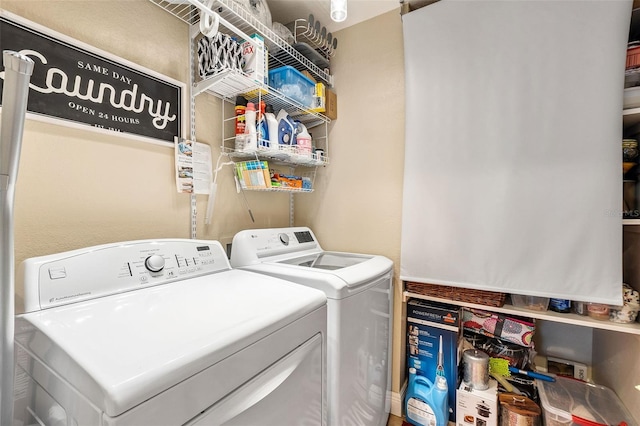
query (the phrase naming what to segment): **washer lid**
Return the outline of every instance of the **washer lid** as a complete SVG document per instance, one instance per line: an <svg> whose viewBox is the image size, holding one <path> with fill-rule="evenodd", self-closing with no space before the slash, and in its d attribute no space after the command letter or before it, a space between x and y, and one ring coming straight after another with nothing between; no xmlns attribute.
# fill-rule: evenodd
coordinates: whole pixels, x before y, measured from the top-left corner
<svg viewBox="0 0 640 426"><path fill-rule="evenodd" d="M383 256L351 253L322 251L318 253L312 253L301 256L282 255L268 259L261 263L247 265L241 268L254 271L267 275L285 279L290 281L321 290L331 299L342 299L365 290L372 286L376 285L379 278L392 275L393 261Z"/></svg>
<svg viewBox="0 0 640 426"><path fill-rule="evenodd" d="M325 304L327 299L322 292L270 277L239 270L230 270L224 272L50 309L22 315L16 318L16 342L51 368L108 415L114 417L257 341Z"/></svg>
<svg viewBox="0 0 640 426"><path fill-rule="evenodd" d="M373 256L367 255L361 255L345 253L321 252L295 258L282 260L278 263L290 264L305 267L328 270L336 270L359 264L373 258Z"/></svg>

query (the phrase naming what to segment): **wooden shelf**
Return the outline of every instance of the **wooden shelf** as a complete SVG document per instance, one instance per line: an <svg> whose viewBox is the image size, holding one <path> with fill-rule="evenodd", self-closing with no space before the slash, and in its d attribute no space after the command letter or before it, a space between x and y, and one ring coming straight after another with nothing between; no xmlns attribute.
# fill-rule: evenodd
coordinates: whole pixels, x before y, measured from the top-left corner
<svg viewBox="0 0 640 426"><path fill-rule="evenodd" d="M405 291L403 293L403 301L406 302L411 298L427 300L470 308L479 309L488 311L527 317L541 320L600 329L625 333L630 334L640 335L640 323L636 323L625 324L612 322L607 320L603 321L593 319L587 316L582 316L575 314L565 314L552 311L537 311L520 308L507 304L500 308L464 302L456 301L418 294Z"/></svg>
<svg viewBox="0 0 640 426"><path fill-rule="evenodd" d="M623 110L623 124L624 130L636 124L640 123L640 108L631 108Z"/></svg>

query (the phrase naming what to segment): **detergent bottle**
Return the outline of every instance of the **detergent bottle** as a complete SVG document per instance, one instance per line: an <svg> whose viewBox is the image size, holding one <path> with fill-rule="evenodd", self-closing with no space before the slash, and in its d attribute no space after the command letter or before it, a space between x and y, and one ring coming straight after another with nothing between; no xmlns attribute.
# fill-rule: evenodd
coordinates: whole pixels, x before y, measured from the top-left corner
<svg viewBox="0 0 640 426"><path fill-rule="evenodd" d="M440 349L438 359L438 367L435 373L435 383L431 382L428 378L418 374L415 368L409 368L409 381L405 405L407 420L412 424L419 426L447 426L449 417L448 396L448 386L442 363L445 356L440 356L442 349L442 337L440 337Z"/></svg>
<svg viewBox="0 0 640 426"><path fill-rule="evenodd" d="M269 141L268 124L266 118L266 105L264 101L260 101L259 106L257 113L257 125L256 123L257 131L257 142L259 148L269 148Z"/></svg>
<svg viewBox="0 0 640 426"><path fill-rule="evenodd" d="M256 112L254 104L248 101L245 113L245 142L244 146L243 151L248 152L252 152L256 150L258 146L257 141Z"/></svg>
<svg viewBox="0 0 640 426"><path fill-rule="evenodd" d="M292 145L294 141L294 137L295 129L294 124L287 112L283 109L279 111L279 112L276 118L278 122L278 140L279 144L284 145Z"/></svg>
<svg viewBox="0 0 640 426"><path fill-rule="evenodd" d="M297 123L299 131L296 136L297 154L307 157L312 157L312 141L311 137L303 123Z"/></svg>
<svg viewBox="0 0 640 426"><path fill-rule="evenodd" d="M268 147L272 150L277 151L279 143L278 138L278 121L274 113L273 106L267 103L265 111L265 118L267 125L268 143Z"/></svg>

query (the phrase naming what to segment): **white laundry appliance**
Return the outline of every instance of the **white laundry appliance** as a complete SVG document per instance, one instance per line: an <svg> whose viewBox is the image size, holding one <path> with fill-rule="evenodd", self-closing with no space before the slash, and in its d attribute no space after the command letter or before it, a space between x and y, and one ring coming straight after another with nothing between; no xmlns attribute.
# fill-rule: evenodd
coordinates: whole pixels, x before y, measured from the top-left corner
<svg viewBox="0 0 640 426"><path fill-rule="evenodd" d="M235 235L232 243L231 263L234 268L240 268L275 277L280 277L305 286L322 290L328 298L328 418L330 426L351 425L386 425L390 408L390 396L392 313L393 294L392 289L393 265L391 260L383 256L324 251L311 230L305 227L244 230Z"/></svg>
<svg viewBox="0 0 640 426"><path fill-rule="evenodd" d="M326 425L326 297L322 292L278 279L231 268L222 246L216 241L165 239L104 245L26 260L21 266L18 277L25 285L25 313L16 317L16 353L15 424L116 426L127 425L256 425Z"/></svg>

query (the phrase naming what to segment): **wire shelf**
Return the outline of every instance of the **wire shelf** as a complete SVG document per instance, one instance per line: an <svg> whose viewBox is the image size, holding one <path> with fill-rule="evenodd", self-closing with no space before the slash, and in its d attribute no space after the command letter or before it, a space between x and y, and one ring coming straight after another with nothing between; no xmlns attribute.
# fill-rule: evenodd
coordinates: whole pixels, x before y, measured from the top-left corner
<svg viewBox="0 0 640 426"><path fill-rule="evenodd" d="M196 94L206 91L212 92L213 94L221 97L229 103L234 104L237 96L243 96L247 101L258 105L262 100L267 104L271 104L276 112L285 109L294 120L298 120L302 123L309 129L313 128L319 125L328 123L332 120L323 115L312 111L274 89L266 85L260 85L239 71L233 70L228 70L222 73L232 75L232 77L225 78L219 78L219 73L196 84L198 91Z"/></svg>
<svg viewBox="0 0 640 426"><path fill-rule="evenodd" d="M259 160L247 160L249 161L236 162L234 172L239 185L244 190L278 192L312 192L315 173L291 174L284 174L273 168L267 161Z"/></svg>
<svg viewBox="0 0 640 426"><path fill-rule="evenodd" d="M308 167L327 166L329 163L329 158L323 154L316 152L310 154L303 154L299 153L296 146L280 145L276 151L268 148L260 148L251 152L236 150L222 145L221 151L229 156L232 160L249 160L259 158L263 158L269 160L278 164L282 164L292 166L304 166Z"/></svg>
<svg viewBox="0 0 640 426"><path fill-rule="evenodd" d="M332 33L326 33L323 31L318 31L318 28L311 26L311 22L305 19L297 19L292 23L287 25L294 37L295 43L306 43L314 49L327 61L335 54L335 50L337 47L337 39L334 39Z"/></svg>
<svg viewBox="0 0 640 426"><path fill-rule="evenodd" d="M276 192L297 193L310 193L314 191L313 189L290 188L276 187L272 187L270 188L243 188L243 190L248 191Z"/></svg>
<svg viewBox="0 0 640 426"><path fill-rule="evenodd" d="M220 24L222 32L236 33L235 28L249 35L256 31L273 45L269 56L274 62L284 65L289 65L299 70L308 70L311 74L324 81L329 85L333 86L333 77L327 69L321 69L252 15L240 5L232 0L216 0L210 9L200 0L148 0L190 25L198 24L200 20L200 12L207 13L217 13L223 20Z"/></svg>

